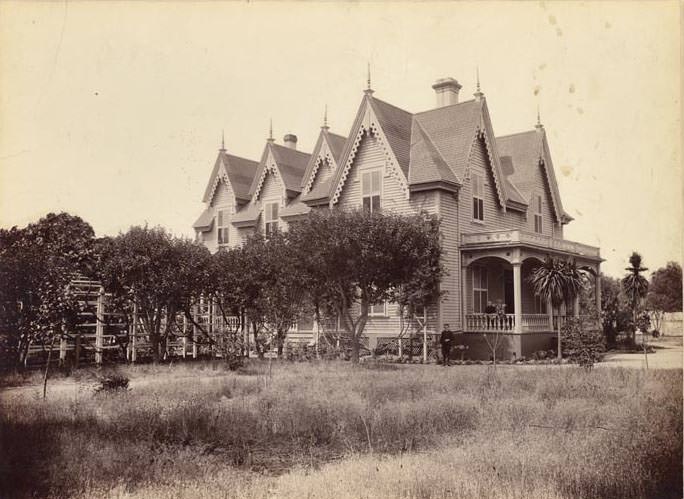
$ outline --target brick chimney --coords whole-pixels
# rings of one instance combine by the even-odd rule
[[[293,134],[286,134],[284,137],[284,145],[289,148],[292,149],[296,150],[297,138],[297,136]]]
[[[463,87],[452,77],[438,79],[431,87],[435,90],[436,98],[436,103],[437,107],[442,107],[458,103],[459,90]]]

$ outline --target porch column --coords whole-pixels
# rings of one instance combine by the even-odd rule
[[[551,299],[547,299],[547,310],[549,325],[550,330],[554,331],[555,330],[553,320],[553,307]]]
[[[597,268],[597,272],[595,284],[595,292],[596,304],[597,312],[600,319],[601,316],[601,287],[600,268]]]
[[[522,290],[521,267],[521,263],[512,263],[513,270],[514,292],[514,307],[515,321],[514,332],[518,333],[522,333]]]
[[[574,312],[573,314],[575,318],[578,318],[579,316],[579,306],[580,302],[579,295],[574,298],[573,311]]]

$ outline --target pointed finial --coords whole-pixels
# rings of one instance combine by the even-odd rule
[[[541,131],[543,128],[543,126],[540,119],[540,112],[539,103],[537,106],[537,121],[535,127],[538,131]]]
[[[473,94],[476,98],[476,100],[480,101],[484,95],[481,91],[480,83],[479,66],[476,66],[476,92]]]
[[[326,130],[329,128],[328,125],[328,108],[327,104],[325,104],[324,113],[323,125],[322,128]]]
[[[220,150],[221,152],[225,152],[226,151],[225,147],[225,143],[224,130],[222,130],[221,146]]]
[[[371,87],[371,71],[370,62],[368,62],[367,65],[367,87],[364,93],[370,95],[374,92],[373,91]]]
[[[269,131],[268,143],[269,142],[274,142],[275,139],[273,137],[273,130],[272,117],[270,120]]]

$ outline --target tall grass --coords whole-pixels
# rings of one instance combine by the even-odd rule
[[[432,366],[391,366],[387,368],[355,368],[344,363],[298,364],[272,364],[253,362],[240,373],[160,368],[125,371],[134,378],[130,392],[108,396],[77,388],[60,391],[45,402],[25,396],[4,397],[0,405],[0,497],[50,496],[55,497],[320,497],[596,497],[607,498],[682,497],[682,371],[650,371],[604,369],[588,373],[580,369],[500,369],[497,375],[481,366],[442,369]]]

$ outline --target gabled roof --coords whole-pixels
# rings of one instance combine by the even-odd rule
[[[410,154],[409,184],[413,185],[420,184],[430,184],[436,182],[445,182],[451,184],[456,188],[460,183],[454,173],[423,128],[418,120],[414,119],[412,124]]]
[[[213,226],[214,219],[213,214],[210,209],[206,208],[197,220],[193,224],[193,228],[202,232],[206,232],[211,230]]]
[[[457,179],[464,179],[468,162],[470,158],[470,149],[474,141],[481,122],[482,108],[480,102],[473,100],[426,111],[416,114],[415,118],[431,139],[433,143],[451,169]]]
[[[280,217],[284,219],[295,219],[307,215],[311,210],[311,208],[301,201],[299,196],[293,200],[285,207],[280,210]]]
[[[309,161],[301,182],[301,187],[305,192],[307,187],[313,184],[317,171],[318,161],[323,152],[329,150],[331,154],[334,168],[337,169],[339,159],[347,139],[345,137],[328,131],[327,127],[323,127],[320,133],[313,151],[310,156]],[[325,148],[327,145],[327,150]]]
[[[413,115],[407,111],[376,98],[370,98],[369,101],[375,113],[375,114],[400,167],[406,177],[408,175],[410,156],[411,134]]]
[[[309,162],[310,154],[271,142],[267,142],[260,162],[259,163],[249,191],[250,200],[255,194],[257,195],[262,185],[266,172],[268,158],[270,151],[289,197],[293,197],[301,192],[301,184],[302,178]]]
[[[536,172],[538,168],[542,167],[550,192],[555,216],[557,221],[568,220],[572,219],[565,213],[563,209],[547,143],[545,131],[541,128],[540,130],[533,130],[496,138],[497,144],[505,172],[511,171],[506,177],[515,185],[527,204],[530,204],[534,189]]]
[[[207,203],[210,202],[218,182],[219,175],[222,174],[221,168],[223,167],[230,183],[236,199],[243,202],[250,200],[249,191],[254,178],[258,163],[254,161],[229,154],[223,149],[218,154],[203,197],[203,202]]]

